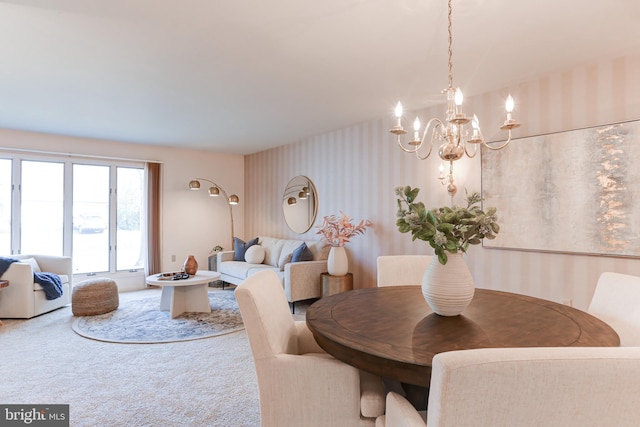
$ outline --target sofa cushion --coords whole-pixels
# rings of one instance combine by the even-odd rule
[[[265,252],[265,257],[263,263],[279,268],[279,261],[283,246],[286,240],[267,237],[260,237],[260,245],[264,248]]]
[[[252,246],[258,243],[258,238],[255,238],[245,243],[244,241],[234,236],[234,261],[245,261],[245,254],[247,249]]]
[[[250,271],[258,269],[273,269],[275,268],[265,264],[252,264],[242,261],[226,261],[221,264],[221,271],[218,272],[241,279],[248,277]]]
[[[66,275],[59,275],[62,284],[65,284],[69,282],[69,277]],[[44,290],[40,284],[34,281],[34,291]]]
[[[285,281],[284,280],[284,272],[279,270],[280,269],[265,264],[257,265],[253,264],[253,268],[248,269],[247,273],[247,277],[264,270],[266,269],[270,269],[274,271],[278,276],[281,282]]]
[[[250,247],[246,250],[245,255],[245,262],[252,264],[261,264],[263,261],[265,256],[265,252],[261,245],[257,244]]]
[[[307,247],[306,243],[303,242],[300,246],[293,251],[292,256],[291,262],[313,261],[313,254],[309,248]]]
[[[282,270],[284,270],[284,264],[291,262],[293,251],[304,243],[303,241],[295,240],[284,240],[284,243],[280,255],[278,262],[278,267]]]
[[[313,255],[313,260],[317,261],[320,260],[324,260],[328,259],[328,255],[330,250],[330,246],[325,245],[322,241],[316,240],[318,241],[305,241],[307,246]]]

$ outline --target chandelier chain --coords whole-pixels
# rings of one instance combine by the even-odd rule
[[[449,70],[448,77],[448,82],[449,84],[448,89],[453,89],[453,74],[452,70],[453,66],[452,59],[452,0],[449,0],[448,3],[448,72]]]

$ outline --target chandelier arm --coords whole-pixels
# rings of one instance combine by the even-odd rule
[[[409,153],[416,153],[418,149],[422,146],[422,142],[414,148],[408,148],[404,147],[401,141],[401,137],[399,134],[397,137],[397,143],[398,145],[404,152]]]
[[[470,158],[474,158],[476,155],[478,151],[478,144],[471,144],[475,147],[474,148],[473,154],[470,154],[468,148],[470,144],[466,142],[465,147],[465,154]]]
[[[510,142],[512,138],[511,134],[511,130],[508,130],[508,139],[502,144],[498,146],[496,146],[488,145],[491,143],[483,142],[482,141],[482,145],[491,150],[497,151],[498,150],[505,148]]]
[[[421,160],[424,160],[428,158],[429,157],[431,153],[433,148],[433,144],[432,143],[429,145],[429,149],[426,155],[422,156],[420,154],[418,151],[418,147],[419,148],[423,145],[422,143],[418,146],[417,147],[415,153],[417,157]]]
[[[427,123],[424,130],[423,136],[420,143],[416,148],[414,152],[419,159],[423,160],[427,159],[430,155],[432,151],[434,143],[433,140],[437,131],[438,127],[445,127],[444,122],[438,118],[432,118]],[[420,155],[419,150],[425,143],[425,139],[430,133],[431,135],[428,152],[424,155]]]

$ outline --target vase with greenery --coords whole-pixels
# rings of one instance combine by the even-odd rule
[[[341,216],[333,215],[325,216],[322,223],[316,227],[320,230],[316,233],[322,235],[322,240],[326,246],[331,246],[327,266],[329,274],[335,276],[343,276],[347,274],[348,270],[348,261],[346,253],[344,249],[344,244],[350,241],[352,237],[365,233],[367,227],[371,225],[370,221],[366,220],[361,220],[358,224],[354,224],[351,217],[348,216],[341,211]]]
[[[407,186],[396,188],[398,206],[397,225],[400,232],[405,233],[411,232],[413,240],[417,239],[429,242],[436,255],[425,271],[422,282],[422,293],[427,303],[435,313],[445,316],[459,315],[472,301],[475,289],[471,274],[462,256],[470,245],[480,244],[484,238],[494,239],[499,230],[495,208],[489,207],[485,213],[480,206],[483,199],[476,191],[466,196],[467,207],[443,207],[427,210],[422,202],[415,201],[420,189]]]

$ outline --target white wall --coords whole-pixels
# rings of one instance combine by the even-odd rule
[[[282,216],[280,201],[282,193],[289,179],[296,175],[306,175],[314,181],[318,191],[319,223],[322,216],[337,213],[341,210],[357,219],[369,218],[374,226],[363,236],[358,236],[346,245],[356,287],[375,286],[375,263],[378,255],[395,254],[431,254],[431,249],[426,242],[412,242],[409,235],[399,233],[395,225],[396,206],[395,187],[406,185],[421,188],[420,200],[433,207],[450,203],[446,192],[437,179],[439,162],[437,157],[422,161],[401,151],[387,130],[394,125],[390,111],[388,117],[310,138],[300,142],[247,156],[245,161],[247,205],[246,236],[267,235],[278,237],[297,237],[287,227]],[[490,140],[498,140],[500,136],[496,130],[504,120],[503,100],[510,91],[517,100],[515,115],[524,124],[517,132],[518,137],[554,132],[640,118],[640,55],[609,59],[563,71],[532,81],[481,96],[465,100],[465,112],[476,112],[481,121],[485,136]],[[489,249],[477,246],[470,248],[468,261],[477,286],[521,293],[563,302],[571,300],[576,307],[586,308],[591,298],[599,274],[603,271],[615,271],[640,275],[640,259],[630,259]],[[456,204],[463,204],[464,189],[481,190],[480,157],[456,161],[454,172],[459,189]],[[444,117],[444,107],[420,113],[423,118]],[[304,238],[316,238],[313,228]]]
[[[207,178],[216,182],[230,194],[235,192],[240,198],[240,204],[234,207],[235,230],[238,235],[244,235],[244,165],[243,156],[138,144],[132,144],[0,129],[0,158],[3,151],[14,149],[25,150],[37,150],[67,154],[100,156],[141,160],[150,160],[163,162],[162,199],[162,271],[178,270],[188,255],[194,255],[202,268],[206,269],[208,252],[214,246],[219,244],[227,249],[231,249],[230,221],[228,208],[222,197],[215,199],[207,196],[207,185],[203,182],[203,189],[198,192],[188,190],[188,181],[195,177]],[[119,287],[127,289],[144,287],[144,281],[138,277],[134,283],[119,281]],[[172,261],[173,254],[176,260]]]

